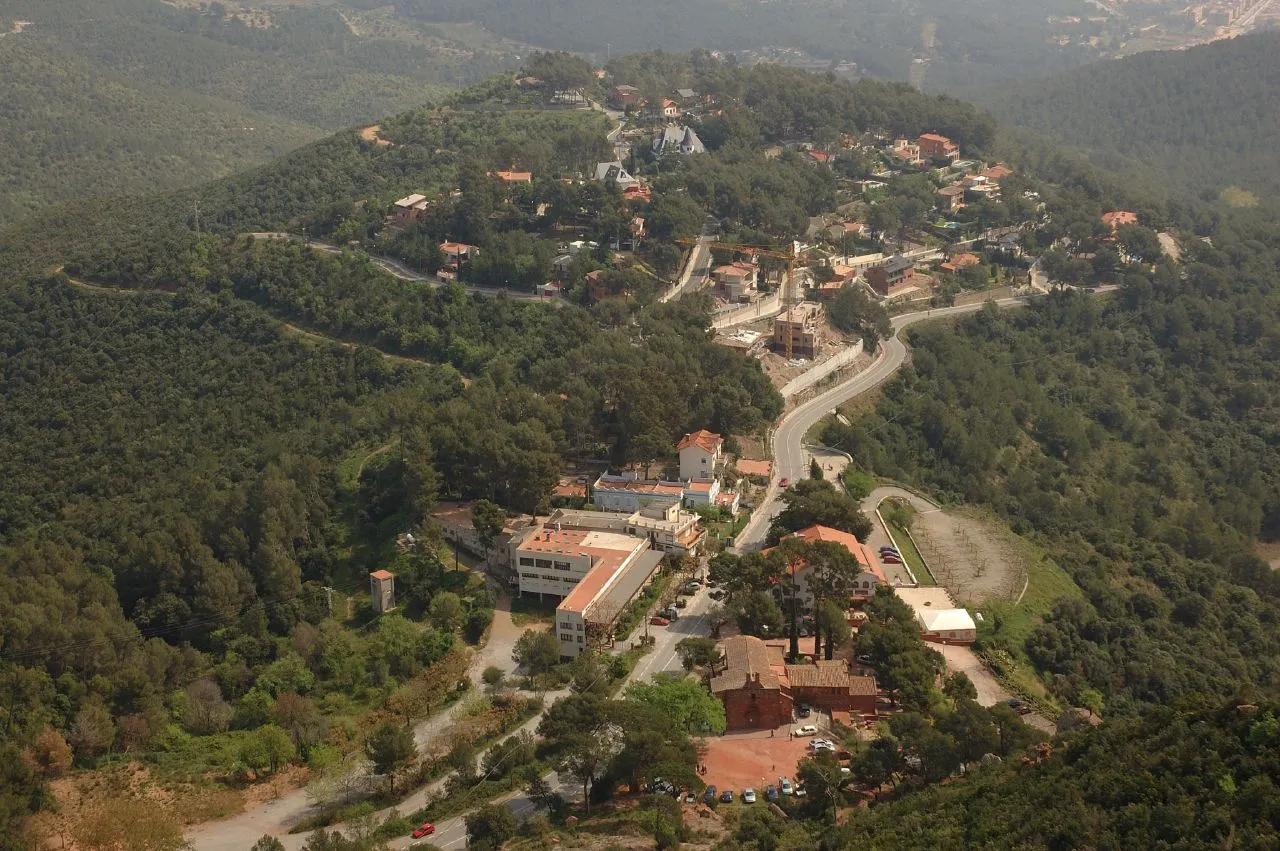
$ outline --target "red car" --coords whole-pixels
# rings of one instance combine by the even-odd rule
[[[789,487],[790,481],[788,477],[783,477],[779,482],[779,487],[785,489]]]
[[[419,839],[434,834],[435,830],[434,824],[429,822],[425,822],[412,832],[412,838]]]
[[[659,616],[653,616],[650,621],[651,625],[660,626],[667,626],[671,622],[667,618]]]

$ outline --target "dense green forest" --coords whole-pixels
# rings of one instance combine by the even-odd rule
[[[998,849],[1135,848],[1271,848],[1280,843],[1277,774],[1280,770],[1280,705],[1272,702],[1261,705],[1187,705],[1157,708],[1141,719],[1119,719],[1055,749],[1050,757],[1029,768],[1010,763],[981,766],[962,782],[935,786],[887,805],[856,810],[848,823],[825,834],[820,847],[884,849],[938,847],[976,847]]]
[[[1280,682],[1280,591],[1275,574],[1252,551],[1253,541],[1280,537],[1280,464],[1275,453],[1277,408],[1275,363],[1280,352],[1280,292],[1276,278],[1280,236],[1271,222],[1256,220],[1218,229],[1213,247],[1193,242],[1181,269],[1168,262],[1124,277],[1118,295],[1101,301],[1077,294],[1057,294],[1020,313],[985,312],[951,326],[933,326],[910,332],[914,361],[887,385],[875,411],[847,426],[828,426],[826,441],[847,450],[866,468],[923,485],[944,498],[987,504],[1047,549],[1085,592],[1087,601],[1065,600],[1028,635],[1004,635],[999,620],[985,629],[984,643],[1030,659],[1062,696],[1078,702],[1084,688],[1100,691],[1116,709],[1166,702],[1194,693],[1226,695],[1254,686],[1270,694]]]
[[[637,159],[656,197],[630,209],[615,189],[573,180],[607,155],[605,119],[591,110],[534,109],[510,75],[382,123],[382,145],[346,130],[265,166],[188,191],[58,205],[0,232],[0,751],[7,765],[0,806],[7,831],[44,803],[42,782],[68,769],[134,758],[215,778],[307,759],[319,772],[346,753],[400,752],[404,731],[382,721],[418,717],[453,694],[465,660],[458,646],[484,634],[493,600],[483,581],[445,567],[444,546],[423,513],[437,499],[486,499],[519,511],[541,510],[567,459],[649,462],[693,428],[752,435],[783,408],[758,362],[712,342],[709,298],[537,302],[390,276],[360,248],[386,250],[427,267],[439,261],[437,239],[472,239],[482,253],[462,281],[537,284],[559,242],[607,238],[636,211],[648,218],[652,258],[714,215],[741,236],[781,243],[838,201],[836,177],[789,151],[767,160],[759,149],[796,136],[836,144],[844,134],[946,132],[978,156],[998,144],[994,121],[967,104],[872,80],[851,84],[774,67],[737,69],[701,54],[620,59],[609,72],[643,86],[690,84],[727,104],[698,124],[711,152],[684,161]],[[882,593],[855,644],[904,706],[884,741],[908,743],[922,768],[909,770],[899,748],[864,748],[854,761],[862,788],[894,791],[820,840],[824,847],[989,844],[1064,846],[1150,841],[1187,822],[1190,799],[1200,798],[1203,821],[1178,832],[1209,847],[1229,829],[1259,848],[1274,839],[1275,708],[1265,704],[1280,681],[1280,587],[1252,546],[1280,535],[1277,364],[1280,360],[1280,228],[1256,212],[1160,203],[1047,146],[1026,147],[1005,191],[1043,201],[1000,205],[1029,226],[1023,242],[1037,253],[1057,244],[1105,258],[1083,283],[1117,282],[1114,295],[1056,292],[1019,311],[995,311],[911,331],[912,359],[867,410],[822,435],[867,470],[921,486],[943,500],[987,505],[1061,565],[1082,591],[1032,622],[984,621],[980,645],[1033,665],[1060,701],[1101,707],[1107,725],[1024,769],[1014,760],[1031,740],[1010,707],[978,708],[967,680],[938,685],[941,658],[922,644],[906,607]],[[502,747],[573,773],[593,799],[654,769],[687,773],[695,758],[685,732],[650,710],[578,696],[547,715],[542,753],[516,739]],[[1098,215],[1122,203],[1180,238],[1184,257],[1121,262]],[[860,534],[868,522],[832,486],[814,481],[791,492],[774,537],[818,519]],[[731,600],[741,627],[782,626],[763,559],[717,562],[717,573],[745,571]],[[367,605],[342,606],[384,564],[395,570],[404,616],[371,619]],[[747,848],[814,847],[815,836],[761,815],[727,841]],[[908,175],[890,199],[899,223],[927,216],[933,188],[925,175]],[[418,223],[388,229],[389,203],[415,190],[436,199]],[[647,275],[599,246],[582,254],[622,287]],[[872,336],[885,320],[867,304],[837,302],[838,320]],[[497,846],[515,827],[487,809],[472,814],[480,847]],[[305,231],[343,245],[332,252],[248,232]],[[810,761],[807,782],[840,787],[839,767]],[[822,608],[822,634],[847,642],[848,621]],[[604,758],[581,729],[627,738]],[[534,173],[531,184],[509,185],[486,172],[515,167]],[[398,553],[395,535],[413,528],[426,544]],[[1078,818],[1091,805],[1132,816]],[[648,700],[685,705],[656,685]],[[979,824],[977,818],[1006,797],[1009,808]],[[979,768],[987,751],[1010,761]]]
[[[972,91],[973,97],[1003,121],[1028,127],[1051,139],[1080,149],[1096,165],[1168,195],[1217,200],[1224,189],[1234,186],[1253,194],[1255,201],[1272,207],[1279,192],[1273,141],[1280,127],[1280,33],[1263,32],[1180,51],[1152,52],[1087,67],[1044,80],[1010,83]],[[1224,200],[1235,204],[1247,199],[1229,193]]]
[[[0,19],[30,22],[22,32],[0,39],[0,64],[6,85],[0,123],[0,222],[52,203],[106,193],[111,194],[188,186],[242,170],[340,128],[417,106],[449,87],[468,84],[518,62],[510,46],[495,38],[471,46],[438,29],[405,23],[357,36],[338,7],[275,6],[249,23],[217,4],[204,9],[180,8],[155,0],[69,0],[53,4],[29,0],[5,0],[0,3]]]
[[[770,4],[738,0],[651,0],[640,15],[628,2],[579,0],[532,4],[502,0],[396,0],[402,15],[428,21],[477,20],[493,31],[550,48],[600,55],[661,49],[679,51],[701,48],[736,51],[766,48],[795,48],[822,59],[852,59],[865,74],[892,79],[907,79],[915,56],[930,56],[929,84],[940,90],[963,83],[1042,75],[1078,66],[1093,57],[1095,51],[1081,44],[1061,48],[1047,40],[1053,30],[1045,17],[1079,13],[1079,5],[1066,0],[1031,5],[1000,0],[985,0],[958,5],[932,1],[908,6],[886,0],[787,0]],[[937,42],[926,48],[927,32],[934,31]]]

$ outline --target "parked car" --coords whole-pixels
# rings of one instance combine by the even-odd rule
[[[882,553],[892,553],[897,554],[898,552],[897,548],[889,545],[885,545],[880,547],[879,551]]]
[[[660,626],[666,626],[670,624],[670,620],[664,617],[660,616],[653,616],[650,621],[651,625]]]
[[[702,586],[701,581],[695,578],[688,581],[683,588],[689,593],[697,592]]]
[[[792,795],[794,791],[793,785],[790,779],[786,777],[779,777],[779,786],[783,795]]]
[[[840,771],[841,776],[846,777],[851,776],[851,769],[846,766],[841,766]]]
[[[795,797],[806,797],[807,793],[804,787],[799,785],[795,787],[794,793]]]
[[[831,741],[824,739],[813,739],[807,747],[816,754],[821,751],[835,752],[835,745]]]
[[[804,702],[797,703],[797,716],[803,718],[810,716],[811,709],[809,705]]]
[[[855,658],[857,662],[867,665],[873,665],[873,657],[869,654],[858,654]]]
[[[1007,705],[1019,714],[1024,715],[1029,714],[1033,711],[1031,707],[1026,704],[1022,701],[1016,698],[1012,698],[1006,701]]]
[[[684,798],[684,802],[690,804],[696,804],[697,798],[694,792],[690,791],[685,794]]]
[[[435,827],[433,823],[427,822],[423,822],[419,827],[412,831],[411,838],[422,838],[431,835],[435,833]]]
[[[703,798],[703,803],[709,805],[717,798],[717,787],[713,785],[708,785],[704,791]]]
[[[804,725],[793,730],[793,735],[797,737],[808,737],[815,736],[818,731],[816,726],[812,725]]]
[[[734,799],[734,794],[732,790],[726,790],[721,793],[719,798],[720,802],[725,803],[732,803]]]
[[[784,476],[779,482],[779,487],[786,490],[790,485],[790,479]]]
[[[779,794],[777,787],[773,785],[768,785],[765,790],[765,797],[767,801],[772,802],[778,800]]]
[[[669,605],[661,614],[671,620],[678,619],[679,613],[675,606]]]
[[[896,555],[888,554],[884,554],[880,557],[882,561],[887,564],[895,564],[899,565],[903,563],[902,559]]]
[[[749,787],[744,789],[742,796],[743,802],[747,804],[755,804],[757,797],[755,790]]]

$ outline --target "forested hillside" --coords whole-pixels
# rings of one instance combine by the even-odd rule
[[[253,17],[233,16],[225,6],[180,8],[157,0],[67,0],[53,4],[31,0],[2,0],[0,20],[27,22],[20,32],[0,38],[0,67],[6,90],[0,109],[0,222],[55,201],[79,199],[91,194],[132,192],[192,185],[268,160],[330,131],[419,105],[449,86],[469,83],[517,62],[511,45],[494,38],[469,45],[440,30],[406,23],[364,27],[334,6],[274,7]]]
[[[598,55],[653,50],[685,51],[697,48],[737,51],[766,48],[795,48],[819,58],[853,60],[867,75],[906,80],[916,57],[929,57],[928,85],[941,90],[960,84],[1047,74],[1084,64],[1097,52],[1080,43],[1063,48],[1049,41],[1048,16],[1079,14],[1084,7],[1073,0],[1029,4],[997,0],[954,4],[930,0],[910,6],[888,0],[784,0],[768,4],[739,0],[648,0],[641,15],[633,4],[616,0],[562,0],[532,4],[515,0],[398,0],[397,7],[406,16],[429,20],[477,20],[493,31],[548,47]]]
[[[1280,538],[1280,459],[1276,454],[1280,344],[1280,232],[1261,218],[1215,232],[1215,249],[1195,242],[1183,268],[1164,261],[1151,273],[1128,274],[1113,299],[1061,293],[1021,313],[984,312],[950,327],[936,325],[911,332],[913,364],[887,385],[876,409],[847,427],[833,422],[825,437],[871,470],[924,485],[940,496],[988,505],[1048,549],[1084,591],[1088,602],[1063,600],[1043,623],[1028,631],[998,618],[984,626],[983,644],[1030,660],[1059,694],[1078,704],[1088,688],[1100,692],[1116,710],[1169,702],[1196,693],[1227,695],[1253,687],[1272,694],[1280,684],[1280,582],[1252,550],[1254,541]]]
[[[1255,201],[1273,207],[1280,190],[1280,175],[1276,168],[1274,139],[1280,131],[1280,32],[1255,34],[1180,51],[1152,52],[1087,67],[1044,80],[1013,83],[973,91],[973,97],[1002,120],[1031,128],[1049,138],[1082,149],[1096,165],[1174,196],[1190,196],[1213,201],[1232,185],[1248,191]],[[1249,201],[1229,190],[1224,200],[1234,204]]]
[[[1046,761],[1029,768],[1012,765],[984,765],[963,782],[937,786],[888,805],[856,810],[848,825],[830,831],[821,847],[878,849],[979,847],[987,849],[1141,848],[1270,848],[1279,843],[1276,777],[1280,769],[1280,705],[1272,702],[1261,705],[1186,705],[1156,709],[1143,719],[1121,719],[1055,750]]]

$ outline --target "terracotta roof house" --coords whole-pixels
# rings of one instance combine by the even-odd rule
[[[756,288],[758,277],[758,269],[754,264],[744,261],[737,261],[718,267],[712,273],[713,279],[724,289],[726,297],[729,301],[740,301]]]
[[[1109,226],[1113,233],[1119,228],[1126,225],[1138,224],[1138,218],[1135,213],[1127,211],[1110,211],[1102,214],[1101,218],[1104,223]]]
[[[508,171],[500,171],[494,172],[491,174],[508,183],[531,183],[532,179],[532,173],[528,172],[510,170]]]
[[[962,184],[956,183],[937,190],[939,209],[945,212],[952,212],[961,209],[965,206],[964,199],[965,188]]]
[[[947,137],[934,133],[924,133],[919,136],[917,141],[921,156],[933,159],[940,159],[944,158],[953,160],[958,158],[960,152],[958,146]]]
[[[861,572],[853,579],[853,597],[858,598],[867,598],[874,594],[877,587],[888,584],[886,576],[873,551],[851,534],[825,526],[815,524],[795,533],[791,537],[814,542],[825,542],[839,544],[851,553],[861,566]],[[802,595],[808,595],[804,566],[797,568],[795,576]]]
[[[981,259],[976,255],[967,252],[957,254],[953,256],[948,260],[941,264],[939,268],[945,271],[953,273],[964,267],[981,264]]]
[[[998,163],[990,167],[979,172],[979,176],[985,177],[989,181],[998,183],[1000,180],[1013,174],[1013,170],[1001,163]]]
[[[834,660],[820,661],[815,664],[777,664],[764,640],[751,636],[736,636],[721,643],[725,667],[710,679],[710,690],[724,703],[728,730],[776,728],[791,723],[794,701],[803,701],[828,711],[858,712],[875,715],[878,690],[874,678],[850,675],[846,663]]]
[[[724,668],[710,680],[710,689],[725,705],[727,728],[731,730],[777,728],[792,721],[793,701],[789,691],[784,691],[778,674],[771,665],[767,647],[761,639],[749,636],[738,636],[723,641]]]

